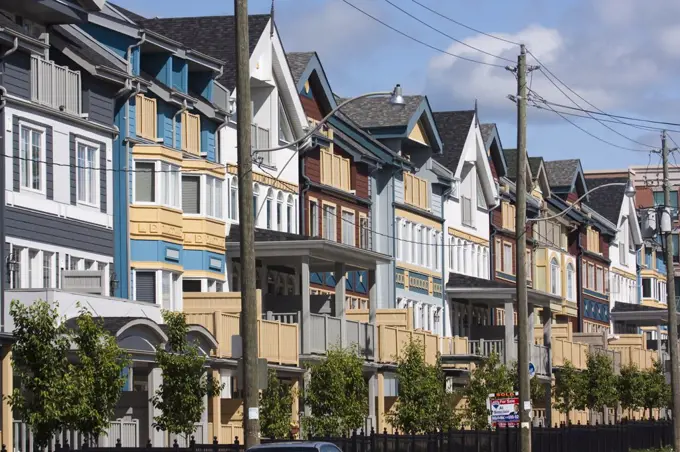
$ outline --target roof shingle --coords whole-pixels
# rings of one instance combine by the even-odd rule
[[[629,180],[624,177],[597,177],[599,178],[588,177],[587,180],[589,189],[612,183],[621,183],[625,185],[604,187],[593,191],[589,194],[588,206],[603,216],[608,220],[617,225],[621,207],[625,194],[626,184]]]
[[[463,111],[433,112],[433,115],[438,131],[443,143],[443,150],[442,154],[433,156],[439,163],[443,165],[455,174],[471,126],[475,115],[475,110],[465,110]]]
[[[570,160],[549,161],[545,163],[546,174],[547,174],[549,185],[552,187],[569,187],[574,180],[576,172],[578,171],[581,162],[577,159],[568,159]]]
[[[362,98],[353,101],[342,108],[342,112],[363,128],[378,128],[400,126],[407,126],[415,112],[424,100],[424,96],[418,95],[413,96],[404,96],[405,105],[397,105],[391,104],[388,98],[384,97]],[[339,99],[339,103],[346,99]]]
[[[299,83],[301,77],[308,65],[310,60],[315,56],[316,52],[291,52],[286,54],[289,66],[295,83]]]
[[[484,142],[486,144],[494,133],[494,132],[496,128],[496,124],[494,123],[488,123],[486,124],[481,124],[480,127],[481,134]]]

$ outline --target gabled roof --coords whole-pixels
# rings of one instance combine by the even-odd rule
[[[507,176],[508,170],[508,164],[505,158],[502,145],[496,124],[494,123],[480,124],[480,132],[483,138],[486,151],[495,167],[497,177]]]
[[[486,124],[481,124],[480,126],[480,130],[484,143],[489,143],[489,142],[493,137],[496,132],[496,124],[494,123],[488,123]]]
[[[286,55],[291,72],[295,83],[299,84],[300,80],[307,68],[309,64],[310,60],[316,56],[316,52],[290,52],[286,54]]]
[[[109,5],[115,9],[120,13],[130,20],[130,21],[135,22],[141,21],[147,19],[142,16],[129,10],[109,1],[108,0],[108,5]]]
[[[551,188],[566,188],[571,189],[580,167],[580,161],[577,159],[571,159],[569,160],[549,161],[545,163],[546,171]]]
[[[236,73],[235,16],[205,16],[203,17],[192,17],[136,20],[139,26],[169,37],[181,43],[185,46],[225,62],[222,75],[216,80],[229,90],[233,92],[236,84]],[[271,18],[268,14],[249,16],[249,52],[252,53]]]
[[[533,178],[536,178],[538,174],[539,169],[541,165],[544,161],[542,157],[529,157],[528,160],[532,175]]]
[[[503,153],[507,164],[507,177],[515,182],[517,175],[517,161],[518,153],[517,149],[503,149]]]
[[[588,205],[603,216],[608,220],[617,225],[622,205],[625,195],[626,184],[629,178],[614,177],[610,178],[596,178],[588,177],[587,179],[589,188],[592,189],[599,186],[612,183],[622,183],[625,185],[604,187],[594,191],[589,196]]]
[[[355,100],[343,108],[343,112],[359,125],[364,128],[369,129],[379,129],[379,128],[407,126],[425,98],[419,95],[412,96],[404,96],[405,105],[392,105],[387,98],[366,98]]]
[[[454,173],[456,172],[468,135],[471,126],[475,116],[475,110],[466,110],[462,111],[433,112],[433,117],[437,126],[438,131],[443,143],[443,150],[442,154],[433,156],[437,161]]]

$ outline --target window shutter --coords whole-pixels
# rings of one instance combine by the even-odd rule
[[[152,303],[155,303],[156,287],[155,272],[136,272],[136,300]]]
[[[200,177],[184,176],[182,179],[182,208],[184,213],[196,214],[200,214]]]
[[[351,186],[350,179],[350,168],[349,159],[338,158],[340,165],[340,172],[341,180],[339,188],[349,191]]]
[[[135,200],[143,202],[154,202],[155,198],[155,187],[154,183],[155,175],[155,164],[152,162],[137,162],[135,165]]]
[[[423,179],[419,179],[418,181],[420,186],[419,195],[420,196],[419,201],[419,206],[424,209],[428,209],[428,194],[427,181]]]
[[[189,113],[185,111],[182,115],[182,149],[193,154],[198,155],[200,154],[200,118],[198,115]]]

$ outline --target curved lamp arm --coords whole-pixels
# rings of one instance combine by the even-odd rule
[[[591,193],[601,188],[615,186],[626,186],[625,195],[626,197],[631,198],[635,196],[635,188],[630,180],[626,183],[621,182],[617,183],[610,183],[601,185],[590,190],[573,202],[569,207],[555,215],[549,217],[535,218],[527,219],[527,222],[532,221],[534,222],[539,221],[543,221],[552,219],[557,218],[562,216],[574,208],[578,202],[582,200]]]
[[[402,88],[398,83],[392,92],[373,92],[364,94],[345,100],[328,113],[315,127],[302,137],[287,145],[263,149],[257,149],[253,150],[253,154],[264,152],[270,152],[289,148],[292,146],[298,146],[305,141],[324,126],[327,121],[344,106],[356,100],[369,97],[386,96],[391,96],[390,101],[392,104],[399,105],[404,105],[404,99],[402,95]]]

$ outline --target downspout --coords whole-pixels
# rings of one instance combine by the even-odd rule
[[[145,43],[146,41],[146,32],[142,32],[142,36],[140,40],[136,43],[129,46],[128,45],[126,56],[127,65],[128,73],[129,75],[133,75],[132,60],[131,62],[132,54],[132,50],[139,47]]]
[[[396,234],[395,207],[394,207],[396,200],[396,192],[395,175],[400,172],[403,172],[403,167],[397,167],[393,172],[390,178],[391,183],[392,187],[392,198],[390,204],[392,211],[389,216],[392,222],[392,255],[396,257],[396,251],[397,245]],[[396,267],[397,263],[396,258],[393,262],[392,276],[393,282],[393,288],[394,298],[393,296],[394,305],[388,307],[396,308],[396,292],[397,288],[396,277]],[[388,301],[392,301],[391,299]]]
[[[6,269],[5,243],[6,236],[5,231],[5,188],[6,183],[5,172],[6,159],[3,157],[0,167],[0,172],[2,180],[2,189],[0,195],[0,265],[5,266],[2,275],[0,285],[0,332],[5,333],[5,291],[7,282],[6,277],[7,267]],[[4,126],[0,132],[0,148],[4,150],[5,141],[4,110],[6,103],[7,89],[2,85],[0,85],[0,123]],[[18,49],[18,38],[15,36],[13,46],[0,57],[2,64],[2,69],[1,76],[4,71],[4,60]]]
[[[445,209],[446,201],[453,190],[453,186],[449,184],[449,188],[442,193],[442,222],[441,245],[442,254],[441,255],[440,263],[442,270],[442,277],[441,284],[442,292],[441,296],[442,300],[442,309],[443,307],[441,318],[442,325],[446,325],[446,322],[450,316],[445,316],[444,313],[448,314],[446,307],[447,307],[447,301],[446,290],[447,280],[446,276],[448,272],[448,268],[446,268],[446,253],[448,249],[445,245],[448,234],[448,230],[446,226],[445,217]],[[444,328],[443,335],[446,336],[446,328]],[[451,335],[452,333],[452,327],[451,329]]]
[[[581,236],[581,229],[580,226],[577,230],[577,237],[576,241],[577,247],[577,299],[577,332],[583,332],[583,308],[584,310],[582,287],[583,283],[582,278],[583,270],[582,272],[583,265],[582,258],[584,249],[582,245]]]
[[[172,121],[172,142],[173,148],[176,148],[176,118],[179,114],[183,113],[188,110],[188,107],[186,99],[184,100],[183,101],[182,108],[177,111],[173,116]]]
[[[489,279],[494,281],[495,277],[495,236],[497,235],[498,229],[493,223],[493,212],[501,205],[500,203],[490,211],[489,220],[490,239],[489,240]],[[491,317],[490,321],[493,326],[496,317],[495,314],[495,308],[492,308],[490,313]]]

